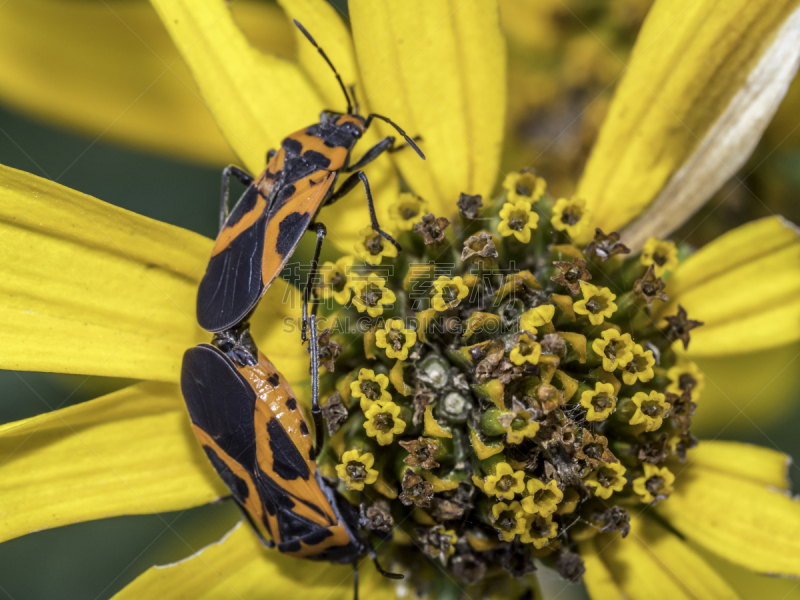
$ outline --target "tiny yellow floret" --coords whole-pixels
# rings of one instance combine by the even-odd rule
[[[395,246],[370,227],[366,227],[359,232],[360,238],[355,247],[356,255],[370,265],[377,265],[381,264],[383,257],[394,258],[398,255],[398,251]]]
[[[672,484],[674,483],[675,477],[666,466],[660,468],[655,465],[648,463],[644,463],[644,475],[633,480],[633,491],[638,494],[642,502],[646,503],[650,503],[656,500],[664,499],[673,492]]]
[[[526,331],[522,331],[518,335],[516,344],[509,354],[509,359],[516,365],[520,366],[526,363],[534,365],[538,363],[542,353],[541,345]]]
[[[362,368],[359,372],[358,379],[350,383],[351,394],[353,398],[359,398],[362,410],[366,411],[374,402],[380,401],[387,402],[391,400],[391,394],[388,390],[389,378],[383,374],[377,374],[371,369]]]
[[[397,231],[409,231],[413,229],[414,224],[420,220],[421,216],[430,212],[426,201],[420,197],[410,193],[401,193],[398,197],[397,201],[389,207],[389,216]]]
[[[673,270],[678,264],[678,251],[676,245],[670,241],[663,241],[652,237],[648,239],[643,248],[640,257],[640,261],[642,265],[647,266],[653,265],[656,277],[660,277],[667,271]]]
[[[662,423],[668,412],[670,405],[666,400],[664,394],[652,390],[649,395],[645,392],[639,392],[634,395],[632,399],[637,408],[635,413],[629,422],[632,425],[645,424],[645,431],[650,432],[658,430],[661,427]]]
[[[376,332],[376,346],[385,350],[387,357],[403,361],[407,359],[410,348],[416,343],[417,335],[415,331],[405,328],[403,320],[394,318],[387,320],[385,324],[385,328]]]
[[[587,409],[586,419],[591,422],[602,421],[608,418],[614,411],[616,407],[616,397],[614,391],[614,386],[610,383],[597,382],[594,390],[584,391],[581,396],[580,405]]]
[[[377,317],[382,314],[385,306],[390,306],[396,301],[396,297],[395,293],[386,287],[386,279],[378,276],[376,273],[371,273],[365,277],[361,276],[351,278],[350,286],[354,293],[352,301],[358,312],[365,312],[372,317]]]
[[[612,372],[619,368],[626,366],[633,359],[633,353],[634,343],[629,333],[621,334],[615,329],[607,329],[601,333],[601,338],[595,339],[592,343],[592,349],[597,355],[602,357],[602,366],[605,371]]]
[[[555,512],[559,504],[564,497],[563,492],[559,489],[556,480],[551,480],[546,483],[536,479],[532,479],[527,482],[527,487],[528,495],[522,499],[521,503],[524,510],[530,514],[538,514],[545,517],[550,515]]]
[[[337,476],[344,482],[347,489],[350,490],[362,491],[365,485],[372,485],[377,479],[379,474],[377,470],[371,468],[374,463],[374,456],[369,452],[362,454],[356,449],[351,449],[342,455],[340,464],[336,466]]]
[[[319,269],[320,276],[322,281],[317,289],[322,298],[325,300],[332,298],[340,305],[346,305],[349,300],[351,295],[350,280],[350,271],[355,260],[354,256],[345,256],[334,262],[325,262]]]
[[[598,325],[602,324],[605,318],[610,318],[617,309],[617,305],[613,301],[617,298],[607,287],[600,287],[581,281],[581,288],[583,295],[583,299],[578,301],[573,304],[573,309],[576,314],[586,315],[592,325]]]
[[[588,225],[590,218],[590,213],[586,209],[586,200],[573,196],[571,199],[561,198],[554,205],[552,211],[552,224],[555,229],[559,231],[566,231],[568,236],[574,238],[580,234]]]
[[[518,200],[516,203],[506,202],[499,213],[500,221],[497,231],[502,237],[508,237],[512,235],[520,242],[526,244],[530,242],[532,230],[537,228],[539,216],[536,212],[532,211],[532,206],[530,202],[523,200]]]
[[[613,492],[618,492],[622,490],[626,483],[625,474],[626,468],[619,463],[613,463],[601,462],[597,469],[585,480],[586,484],[594,488],[594,495],[602,499],[609,499]]]
[[[395,435],[401,434],[406,429],[406,422],[399,418],[401,408],[391,401],[376,401],[364,412],[367,419],[364,425],[367,435],[375,438],[381,446],[389,445],[393,440]]]
[[[439,312],[447,310],[456,307],[469,293],[469,289],[464,283],[463,277],[457,276],[452,279],[446,276],[440,276],[433,284],[435,292],[432,303],[435,310]]]

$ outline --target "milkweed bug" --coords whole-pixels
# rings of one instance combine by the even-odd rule
[[[357,511],[324,480],[317,470],[308,425],[290,386],[266,356],[257,350],[246,323],[215,335],[211,344],[202,344],[186,351],[182,363],[181,387],[196,436],[213,466],[232,493],[233,497],[265,546],[295,557],[354,565],[355,599],[358,595],[357,561],[365,554],[370,554],[382,576],[398,579],[403,575],[385,572],[377,562],[375,552],[369,540],[359,535]]]
[[[347,112],[322,111],[319,122],[287,136],[278,151],[270,151],[265,171],[256,179],[233,165],[223,171],[219,233],[205,274],[199,286],[197,298],[197,316],[199,324],[211,333],[225,331],[246,320],[270,285],[280,272],[307,230],[313,230],[317,236],[315,255],[304,292],[302,338],[305,343],[308,324],[308,304],[321,244],[326,234],[324,224],[314,222],[320,207],[334,203],[362,182],[365,190],[372,228],[388,241],[399,248],[395,240],[380,228],[368,180],[362,168],[384,152],[397,150],[394,136],[386,137],[370,149],[354,164],[349,163],[352,149],[376,118],[391,124],[411,147],[424,159],[424,155],[412,139],[389,118],[374,113],[364,117],[360,115],[340,76],[328,57],[305,28],[295,20],[295,24],[324,59],[335,75],[347,102]],[[311,314],[310,337],[312,372],[312,412],[317,432],[317,447],[322,445],[322,423],[318,400],[318,359],[315,314]],[[235,177],[248,187],[228,215],[228,191],[231,176]],[[340,173],[352,173],[335,192],[333,187]]]

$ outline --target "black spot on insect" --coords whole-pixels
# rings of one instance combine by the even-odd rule
[[[296,540],[293,540],[281,543],[278,548],[280,552],[285,553],[298,552],[301,550],[301,546],[300,541]]]
[[[303,153],[303,157],[311,164],[320,169],[326,169],[330,166],[331,160],[323,154],[319,152],[313,150],[309,150]]]
[[[280,383],[280,378],[278,374],[274,373],[268,377],[267,380],[269,384],[273,387],[277,387]]]
[[[285,150],[287,154],[292,155],[298,155],[302,154],[303,147],[302,143],[294,139],[287,137],[282,142],[282,146]]]
[[[275,247],[276,252],[282,256],[285,256],[293,250],[302,236],[306,229],[309,219],[308,213],[295,212],[288,215],[280,222],[279,231],[276,242]]]
[[[302,540],[306,545],[313,546],[319,544],[327,538],[332,536],[334,534],[327,528],[320,528],[309,534],[305,536]]]
[[[278,477],[288,481],[300,478],[307,480],[310,475],[307,464],[292,440],[277,419],[272,419],[267,424],[267,431],[273,456],[273,470]]]
[[[309,434],[309,430],[307,425],[304,421],[300,423],[300,428],[301,432],[304,436]]]
[[[297,407],[297,402],[295,398],[290,398],[286,400],[286,404],[287,408],[291,411],[295,411]]]

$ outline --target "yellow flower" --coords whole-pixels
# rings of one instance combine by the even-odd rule
[[[668,392],[680,395],[687,391],[691,391],[691,396],[693,401],[697,401],[705,386],[705,376],[694,362],[688,359],[684,356],[680,356],[676,365],[667,371],[667,376],[671,382],[666,388]]]
[[[584,298],[574,303],[573,308],[576,314],[586,315],[592,325],[600,325],[607,318],[611,317],[617,309],[617,305],[613,302],[616,297],[607,287],[600,287],[581,281],[581,288]]]
[[[325,300],[332,298],[339,304],[345,306],[350,299],[351,292],[350,283],[350,271],[355,259],[351,256],[344,256],[334,263],[329,261],[322,264],[319,269],[319,273],[322,280],[321,285],[317,288],[321,297]]]
[[[674,243],[670,241],[663,241],[651,237],[646,242],[640,256],[640,262],[645,266],[653,265],[656,277],[661,277],[665,272],[673,270],[678,264],[678,250]]]
[[[397,201],[389,207],[389,216],[398,231],[409,231],[413,229],[414,224],[421,220],[422,215],[428,214],[430,211],[425,200],[410,193],[403,193],[398,196]]]
[[[383,257],[391,258],[395,258],[398,253],[397,248],[391,243],[370,227],[365,227],[360,232],[361,239],[356,243],[355,250],[356,255],[370,265],[377,265],[381,264]]]
[[[526,363],[533,364],[538,364],[542,351],[540,344],[534,340],[527,331],[521,331],[518,335],[516,343],[509,355],[511,362],[517,365],[522,365]]]
[[[501,539],[505,541],[512,541],[517,534],[521,534],[525,531],[526,519],[525,514],[518,501],[514,501],[509,504],[502,502],[497,502],[491,507],[492,523],[499,533]]]
[[[432,303],[435,310],[441,312],[456,307],[469,293],[469,289],[464,283],[462,277],[458,276],[452,279],[446,276],[440,276],[433,284],[435,291]]]
[[[406,360],[410,349],[416,342],[417,337],[416,332],[410,329],[405,329],[402,319],[389,319],[385,324],[385,329],[376,331],[376,343],[377,347],[385,349],[387,357],[400,360]]]
[[[350,490],[362,491],[365,485],[372,485],[377,479],[379,474],[377,470],[371,468],[374,463],[374,458],[372,454],[368,452],[362,454],[356,449],[351,449],[342,455],[340,464],[336,465],[336,471],[339,478],[344,481],[347,489]]]
[[[525,530],[520,537],[520,542],[533,544],[535,548],[540,549],[549,544],[551,539],[555,537],[557,533],[557,528],[556,524],[552,522],[552,515],[534,515],[527,517]]]
[[[609,499],[614,492],[622,491],[626,483],[625,475],[626,469],[619,463],[610,463],[602,462],[584,482],[593,488],[594,495],[605,500]]]
[[[520,325],[521,329],[535,335],[538,327],[541,327],[551,322],[555,312],[554,305],[544,304],[531,309],[523,314],[520,319]]]
[[[513,172],[508,174],[503,181],[503,187],[506,191],[509,202],[513,204],[523,201],[533,204],[539,200],[546,190],[547,186],[546,181],[542,178],[536,176],[532,171],[524,171],[522,172]]]
[[[627,385],[634,385],[637,381],[646,382],[650,381],[654,376],[653,366],[655,365],[655,359],[651,350],[644,351],[641,345],[635,344],[633,347],[632,358],[626,365],[621,367],[623,382]]]
[[[383,447],[393,442],[394,436],[402,433],[406,427],[406,422],[400,418],[401,408],[391,401],[376,401],[369,406],[364,412],[367,419],[364,424],[364,428],[368,436],[376,438],[377,442]]]
[[[661,468],[648,463],[644,463],[644,475],[633,480],[633,491],[638,494],[642,502],[649,503],[666,498],[674,491],[672,485],[675,481],[675,477],[666,466]]]
[[[378,401],[387,402],[391,401],[391,394],[388,390],[389,378],[383,374],[377,374],[371,369],[361,368],[357,380],[350,383],[351,396],[360,400],[362,410],[366,411],[373,403]]]
[[[517,240],[525,244],[529,243],[531,238],[531,231],[537,227],[539,215],[531,210],[532,206],[531,202],[524,200],[517,200],[515,203],[509,202],[505,203],[499,213],[500,221],[497,231],[501,236],[506,237],[514,235]]]
[[[513,500],[516,494],[522,494],[525,489],[524,479],[525,475],[523,471],[515,471],[507,462],[500,462],[495,466],[494,473],[482,479],[477,476],[473,475],[473,481],[477,480],[481,480],[481,488],[487,496],[495,496],[508,500]]]
[[[523,508],[527,513],[534,514],[538,514],[544,517],[551,515],[556,509],[564,496],[563,492],[559,489],[555,479],[545,483],[537,479],[532,479],[527,482],[527,487],[528,495],[523,498],[521,502]]]
[[[592,343],[592,349],[598,356],[602,357],[602,364],[604,371],[613,372],[618,368],[625,367],[633,358],[634,343],[629,333],[621,334],[615,329],[607,329],[601,333],[601,338],[595,339]]]
[[[367,277],[356,276],[352,276],[350,286],[353,291],[352,303],[359,312],[365,312],[372,317],[377,317],[382,314],[385,306],[390,306],[395,302],[396,297],[395,293],[386,287],[386,279],[381,277],[374,273],[370,273]]]
[[[559,231],[566,231],[568,235],[572,238],[576,237],[587,227],[590,220],[590,215],[586,208],[586,200],[576,197],[572,197],[571,199],[561,198],[557,201],[553,208],[552,226]]]
[[[113,394],[1,427],[0,478],[15,490],[2,499],[4,540],[49,527],[116,515],[181,510],[230,496],[192,436],[178,385],[183,350],[209,340],[192,319],[198,280],[214,244],[200,236],[120,210],[51,182],[0,167],[4,291],[0,295],[6,338],[26,341],[4,347],[6,368],[143,380]],[[621,234],[634,255],[650,236],[668,236],[710,197],[743,163],[789,83],[796,57],[795,7],[786,0],[734,0],[723,12],[706,0],[656,0],[616,91],[576,192],[592,215],[591,226],[577,236],[583,245],[596,227]],[[402,151],[366,167],[380,221],[391,224],[387,213],[398,192],[396,166],[407,186],[427,199],[434,214],[455,216],[454,199],[462,193],[490,195],[500,157],[506,94],[503,46],[495,3],[469,3],[453,15],[455,27],[435,29],[451,15],[446,4],[410,0],[395,7],[382,1],[350,0],[351,30],[374,32],[369,38],[353,36],[329,4],[283,2],[282,7],[257,7],[255,16],[289,14],[310,26],[348,83],[360,80],[369,91],[369,110],[388,115],[423,138],[429,161],[420,166]],[[200,92],[178,85],[182,95],[157,94],[148,111],[113,133],[117,139],[220,165],[235,160],[255,175],[263,169],[265,149],[278,148],[285,134],[312,123],[323,107],[343,109],[341,93],[322,59],[309,47],[298,45],[298,59],[249,41],[235,23],[259,24],[259,19],[236,19],[218,0],[154,0],[155,12],[145,5],[115,7],[113,14],[161,16],[167,34],[158,56],[184,57]],[[783,454],[736,443],[702,442],[697,451],[674,439],[676,451],[690,454],[669,498],[652,508],[659,519],[632,519],[631,528],[657,559],[647,561],[629,539],[607,533],[569,545],[585,558],[587,591],[593,596],[640,597],[642,580],[661,592],[673,589],[675,577],[707,583],[710,597],[735,597],[735,591],[709,564],[711,554],[751,571],[796,576],[800,520],[785,477]],[[707,326],[693,332],[688,358],[724,362],[733,374],[735,363],[791,345],[800,339],[800,307],[790,301],[799,286],[795,229],[778,218],[768,218],[734,229],[672,268],[667,289],[670,301],[652,309],[656,329],[681,306]],[[128,105],[114,107],[74,79],[25,74],[64,72],[58,41],[66,34],[60,16],[92,8],[51,6],[48,11],[28,12],[28,3],[9,3],[0,43],[20,57],[1,94],[7,103],[100,134]],[[194,594],[196,582],[212,570],[209,597],[242,588],[253,594],[289,598],[299,590],[283,556],[263,548],[245,523],[218,542],[169,567],[147,570],[118,595],[122,599]],[[277,279],[251,318],[254,340],[272,357],[303,403],[307,399],[308,359],[294,332],[283,330],[297,318],[297,304],[281,300],[297,291]],[[143,89],[159,75],[129,66],[116,36],[78,61],[86,73],[126,71],[120,86]],[[351,249],[364,222],[364,194],[354,193],[319,214],[339,248]],[[302,566],[327,596],[343,578],[348,568],[308,562]],[[574,79],[586,82],[608,67],[585,43],[576,51]],[[558,517],[519,536],[533,543],[559,533]],[[358,145],[354,158],[392,129],[377,122]],[[35,72],[37,51],[51,49],[50,59]],[[262,21],[290,33],[284,16]],[[579,356],[580,338],[571,335],[567,352]],[[28,15],[36,27],[17,28],[18,15]],[[404,56],[403,71],[392,76],[396,56]],[[373,582],[377,595],[390,593],[384,582]],[[81,35],[77,43],[90,45],[97,36]],[[212,133],[211,113],[224,133]],[[431,99],[449,116],[430,110]],[[763,373],[741,368],[751,380]],[[541,24],[542,40],[555,35]],[[434,29],[437,44],[424,43]],[[486,384],[500,380],[489,370]]]
[[[614,391],[614,386],[610,383],[604,383],[598,382],[593,390],[584,391],[581,396],[580,405],[587,409],[586,419],[591,422],[604,420],[610,416],[616,409],[616,397]]]
[[[670,406],[666,401],[664,395],[656,391],[652,391],[648,394],[644,392],[638,392],[633,396],[632,400],[637,408],[635,413],[631,418],[629,422],[631,425],[635,425],[644,423],[646,431],[650,432],[658,430],[661,426],[664,418],[667,414]]]

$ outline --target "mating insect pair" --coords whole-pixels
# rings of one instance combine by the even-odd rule
[[[318,381],[319,363],[315,305],[307,311],[326,227],[314,221],[321,207],[333,203],[362,183],[366,194],[372,228],[399,249],[396,241],[379,227],[368,179],[361,169],[384,152],[397,150],[394,137],[385,137],[351,166],[350,153],[375,118],[389,123],[422,158],[426,158],[411,138],[390,119],[373,113],[364,118],[328,57],[301,24],[293,22],[316,48],[333,71],[347,101],[347,113],[323,111],[319,122],[285,137],[279,150],[267,153],[267,167],[257,179],[231,165],[223,173],[220,231],[197,296],[197,316],[201,327],[215,334],[213,341],[188,350],[184,356],[181,385],[196,437],[264,544],[293,556],[355,565],[366,552],[375,560],[375,553],[367,539],[359,534],[357,512],[317,473],[315,460],[324,440]],[[265,355],[256,348],[246,322],[308,229],[316,233],[317,243],[303,297],[302,341],[309,332],[312,380],[312,412],[317,443],[312,444],[308,426],[290,386]],[[248,187],[228,215],[229,181],[232,175]],[[337,190],[333,189],[340,173],[352,173]],[[377,569],[386,577],[403,577],[383,571],[376,562]]]

